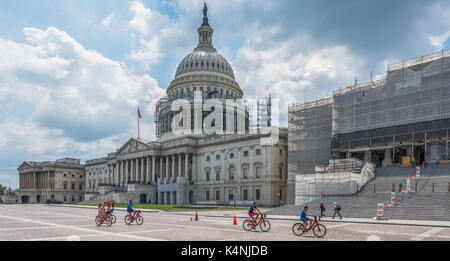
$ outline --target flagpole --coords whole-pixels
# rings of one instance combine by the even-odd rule
[[[139,106],[138,108],[138,118],[137,116],[138,120],[138,141],[140,138],[140,131],[139,128],[140,130],[139,121],[139,117],[140,119],[139,114]]]

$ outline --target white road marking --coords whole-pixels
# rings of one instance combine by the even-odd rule
[[[130,235],[122,235],[119,233],[103,231],[77,227],[66,225],[62,225],[48,222],[38,221],[27,219],[15,217],[11,217],[2,215],[0,215],[0,217],[4,218],[8,218],[18,220],[25,222],[28,222],[50,226],[58,226],[67,228],[72,229],[89,232],[93,232],[100,233],[105,235],[118,236],[127,237],[132,239],[150,241],[164,241],[161,239],[153,238],[149,237],[145,237]]]
[[[56,228],[61,227],[66,225],[56,225],[54,226],[50,226],[32,227],[28,227],[10,228],[0,228],[0,231],[10,231],[21,230],[38,229]],[[92,225],[74,225],[77,227],[92,227]]]
[[[62,236],[58,237],[54,237],[40,238],[26,239],[22,239],[16,241],[54,241],[58,240],[65,239],[67,240],[68,236]],[[80,235],[77,237],[92,237],[101,236],[101,234],[92,234],[88,235]]]
[[[428,237],[430,237],[438,233],[444,229],[445,228],[433,228],[423,233],[411,238],[411,240],[418,241],[420,241]]]

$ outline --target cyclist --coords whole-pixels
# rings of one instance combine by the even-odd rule
[[[127,211],[130,215],[131,218],[134,219],[136,214],[136,211],[133,207],[133,203],[131,199],[127,205]]]
[[[99,203],[98,208],[98,215],[103,221],[105,217],[105,214],[106,216],[105,210],[103,206],[103,203]]]
[[[257,229],[255,228],[256,226],[256,221],[258,216],[259,216],[260,212],[257,208],[256,206],[257,204],[256,202],[252,202],[254,203],[250,206],[249,213],[248,213],[252,220],[253,225],[252,229]],[[256,212],[256,217],[255,215]]]
[[[309,210],[308,206],[305,206],[301,213],[300,217],[301,221],[303,221],[305,223],[305,227],[307,227],[307,222],[310,221],[312,222],[312,219],[310,219],[306,216],[313,216],[312,214],[308,213],[308,208]]]

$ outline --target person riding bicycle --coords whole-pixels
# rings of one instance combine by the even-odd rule
[[[257,217],[259,216],[260,212],[257,208],[256,206],[257,204],[256,202],[252,202],[254,203],[250,206],[249,213],[248,213],[252,220],[253,226],[254,224],[253,229],[255,229]],[[256,217],[255,215],[256,212]]]
[[[312,221],[312,219],[310,219],[306,216],[312,216],[313,218],[313,215],[309,213],[308,212],[308,208],[309,210],[308,206],[305,206],[301,213],[300,217],[301,221],[303,221],[306,226],[308,221]]]
[[[131,199],[127,205],[127,211],[130,215],[130,218],[131,216],[134,220],[136,214],[136,210],[133,207],[133,203]]]
[[[105,211],[103,204],[104,203],[99,203],[98,208],[98,216],[102,218],[103,219],[104,219],[106,214]]]

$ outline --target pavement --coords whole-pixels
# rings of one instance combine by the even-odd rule
[[[291,229],[297,218],[290,216],[268,216],[272,228],[267,232],[263,232],[259,229],[250,233],[243,230],[242,223],[246,216],[246,210],[206,210],[198,211],[199,221],[190,221],[191,216],[194,220],[195,211],[185,211],[169,212],[153,210],[143,210],[144,223],[140,226],[136,224],[126,225],[123,220],[126,212],[118,209],[114,212],[118,221],[110,227],[104,225],[97,227],[94,221],[97,211],[95,207],[77,206],[17,205],[0,205],[0,240],[39,241],[150,241],[163,241],[167,240],[186,241],[368,241],[450,241],[450,225],[442,223],[422,223],[415,221],[404,221],[394,220],[384,221],[351,219],[333,220],[324,220],[320,222],[327,227],[327,235],[323,238],[316,238],[311,231],[300,237],[294,235]],[[238,225],[233,225],[234,216],[237,217]]]

